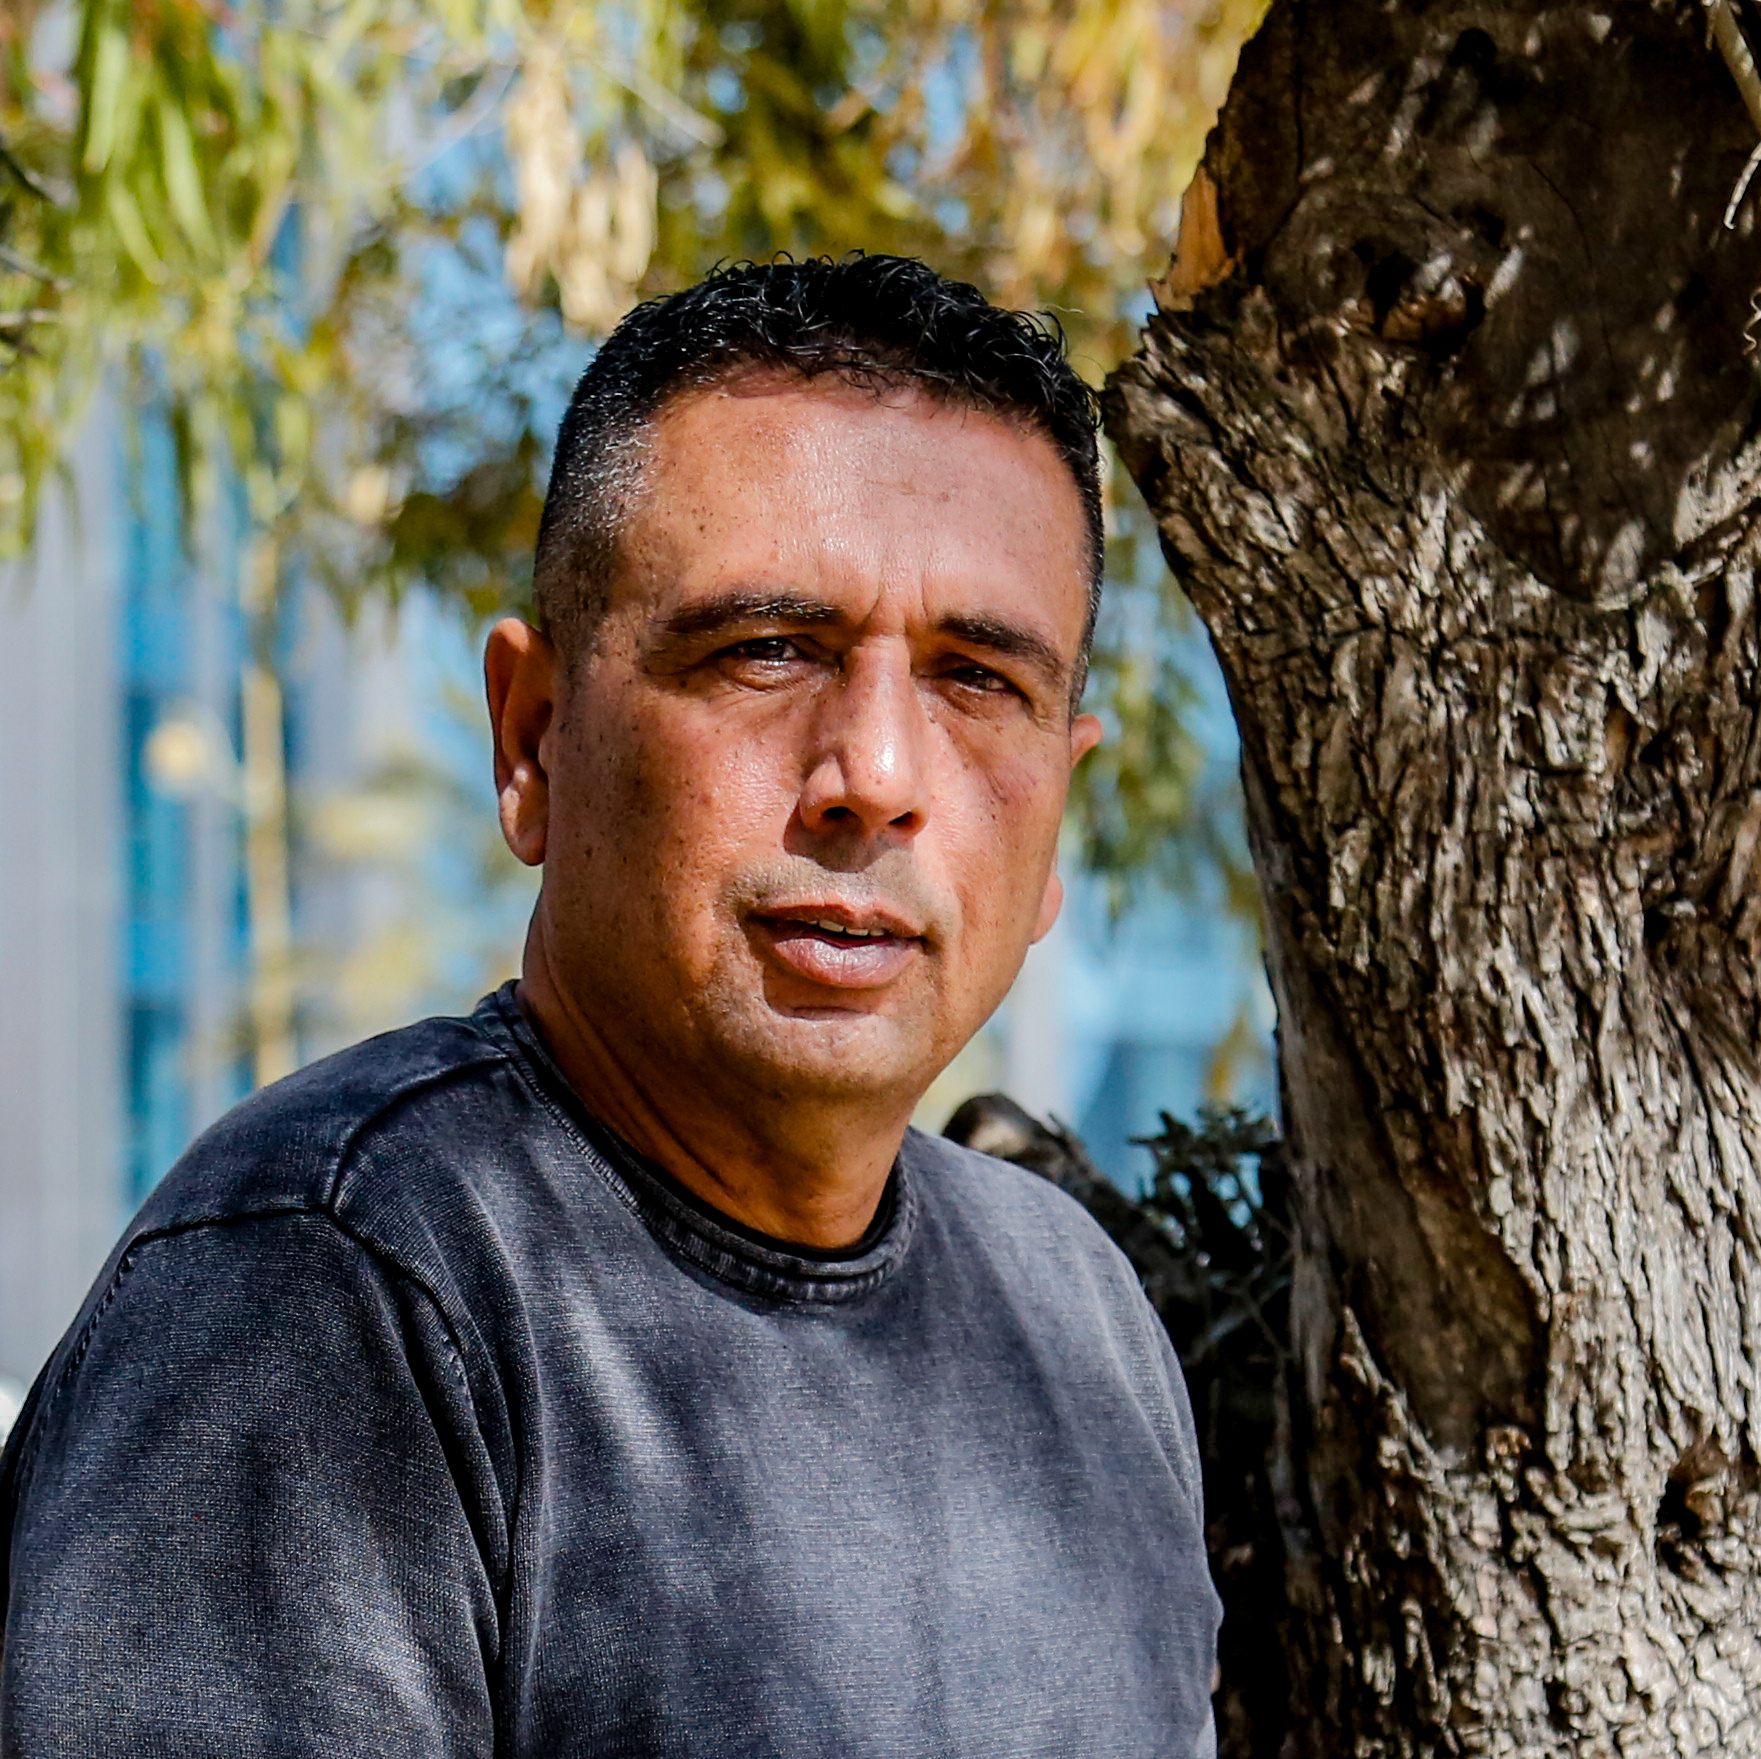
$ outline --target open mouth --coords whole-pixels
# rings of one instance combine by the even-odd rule
[[[924,949],[921,938],[888,921],[807,913],[762,914],[751,919],[761,941],[778,964],[794,974],[819,984],[846,989],[875,988],[892,981]]]
[[[888,929],[880,927],[855,927],[822,918],[818,919],[779,919],[783,922],[828,940],[832,944],[858,944],[876,939],[895,938]]]

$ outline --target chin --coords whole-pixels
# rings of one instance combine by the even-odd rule
[[[884,1016],[841,1009],[782,1011],[767,1008],[726,1043],[730,1059],[746,1066],[755,1082],[780,1093],[881,1097],[897,1095],[914,1103],[917,1091],[927,1086],[939,1067],[918,1035],[901,1030],[900,1023]]]

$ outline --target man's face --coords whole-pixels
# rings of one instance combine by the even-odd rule
[[[1099,735],[1093,717],[1071,717],[1071,689],[1088,599],[1084,512],[1067,468],[1042,434],[904,391],[879,395],[832,380],[740,379],[674,399],[654,422],[596,645],[570,662],[540,754],[547,783],[520,854],[546,861],[542,911],[554,978],[605,1037],[653,1068],[759,1098],[859,1096],[909,1105],[991,1013],[1059,905],[1054,855],[1071,767]]]

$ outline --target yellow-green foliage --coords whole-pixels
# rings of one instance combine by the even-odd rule
[[[523,0],[86,0],[10,37],[2,128],[22,177],[7,175],[6,244],[57,280],[14,270],[4,278],[8,323],[29,311],[27,350],[6,375],[5,463],[34,483],[100,362],[139,362],[146,352],[199,460],[220,441],[249,480],[259,517],[276,517],[301,490],[324,486],[339,507],[360,463],[343,436],[314,485],[313,437],[337,411],[358,402],[352,323],[368,297],[394,298],[408,262],[382,230],[409,216],[410,181],[452,133],[501,134],[509,175],[477,179],[460,199],[502,235],[509,278],[524,297],[594,334],[638,297],[691,279],[717,258],[864,247],[915,250],[1009,301],[1057,309],[1093,368],[1110,363],[1127,341],[1123,305],[1164,262],[1184,183],[1258,0],[1223,0],[1202,11],[1163,0],[634,0],[599,7]],[[57,67],[53,38],[71,21],[73,53]],[[388,513],[356,485],[356,512]]]
[[[315,568],[349,594],[425,579],[482,607],[520,592],[548,439],[539,413],[485,387],[498,419],[450,433],[452,466],[436,475],[407,319],[435,252],[460,252],[504,279],[544,324],[599,335],[636,299],[688,282],[718,259],[865,248],[917,253],[1009,302],[1057,311],[1088,376],[1098,378],[1128,347],[1127,302],[1165,265],[1184,186],[1258,0],[567,0],[80,0],[42,12],[15,2],[0,21],[6,76],[0,120],[9,157],[0,185],[0,547],[25,544],[37,498],[105,375],[123,402],[153,398],[177,434],[186,490],[199,505],[225,465],[275,556]]]

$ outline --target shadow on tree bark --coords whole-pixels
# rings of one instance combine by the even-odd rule
[[[1289,1304],[1292,1261],[1287,1174],[1283,1147],[1271,1122],[1236,1110],[1203,1110],[1195,1127],[1163,1114],[1161,1132],[1141,1140],[1154,1157],[1154,1171],[1146,1190],[1133,1199],[1098,1170],[1073,1132],[1040,1123],[1005,1095],[969,1099],[948,1121],[947,1137],[1035,1172],[1079,1200],[1131,1260],[1185,1367],[1203,1459],[1209,1556],[1224,1609],[1215,1704],[1220,1759],[1277,1759],[1295,1752],[1290,1667],[1302,1665],[1306,1626],[1290,1619],[1290,1593],[1315,1566],[1311,1519],[1292,1471]]]

